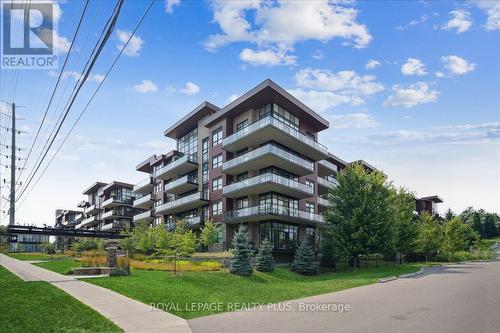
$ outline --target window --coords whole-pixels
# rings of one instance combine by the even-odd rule
[[[208,162],[208,158],[209,142],[209,138],[207,137],[202,140],[202,162]]]
[[[265,167],[267,168],[260,169],[259,174],[263,174],[270,173],[289,179],[297,181],[299,180],[299,177],[293,174],[281,169],[274,167]]]
[[[162,217],[155,217],[154,224],[154,225],[158,225],[162,223]]]
[[[186,155],[194,155],[194,157],[197,153],[198,131],[197,127],[191,131],[183,136],[178,138],[177,143],[178,148],[177,150],[182,153]]]
[[[298,235],[298,226],[284,223],[276,222],[262,222],[260,225],[261,236],[261,240],[268,239],[272,244],[274,249],[281,250],[292,250],[296,248],[299,242]]]
[[[222,127],[220,127],[218,128],[212,132],[212,146],[214,146],[218,145],[222,143],[223,136],[223,132]]]
[[[215,201],[212,205],[212,215],[214,216],[223,214],[222,213],[222,200],[217,200],[219,201]]]
[[[248,172],[243,172],[245,173],[238,174],[236,177],[236,182],[238,182],[244,180],[248,178]]]
[[[305,207],[307,212],[314,213],[315,213],[315,207],[314,203],[310,202],[306,202]]]
[[[155,193],[159,193],[162,192],[162,186],[161,182],[160,182],[156,184],[155,187]]]
[[[306,239],[311,245],[315,245],[315,228],[313,227],[306,227],[305,232]]]
[[[314,191],[314,182],[308,179],[306,179],[305,182],[306,185],[312,187]]]
[[[222,165],[223,158],[222,153],[217,155],[212,158],[212,169],[219,167],[223,166]]]
[[[224,232],[222,224],[216,224],[217,236],[217,243],[222,243],[224,238]]]
[[[299,119],[293,115],[283,108],[275,104],[269,104],[259,109],[259,118],[261,119],[268,116],[271,116],[276,119],[295,129],[295,130],[299,130]]]
[[[249,121],[250,120],[246,119],[245,120],[237,124],[236,129],[236,131],[239,131],[245,128],[249,125]]]
[[[298,216],[299,212],[298,207],[298,199],[290,198],[280,194],[276,193],[267,193],[259,195],[259,209],[261,212],[281,214],[280,215]]]
[[[154,206],[155,208],[162,204],[162,200],[161,199],[159,200],[154,201]]]
[[[249,202],[248,197],[241,197],[243,198],[238,198],[236,201],[236,208],[238,209],[247,208],[249,204]]]
[[[223,181],[222,176],[221,176],[212,180],[212,191],[220,190],[222,189]]]

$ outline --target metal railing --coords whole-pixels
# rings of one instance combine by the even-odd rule
[[[314,149],[322,152],[327,154],[327,148],[323,145],[317,142],[313,139],[286,124],[279,120],[271,116],[266,117],[261,119],[225,138],[223,141],[223,146],[229,145],[262,128],[267,126],[271,126],[275,127],[286,134],[295,138],[301,141],[310,146]]]
[[[288,179],[288,178],[271,173],[266,173],[257,176],[224,186],[223,190],[223,194],[228,194],[232,192],[240,190],[244,188],[251,187],[255,186],[262,183],[272,182],[278,184],[291,188],[296,189],[305,193],[312,195],[314,194],[314,188],[310,186],[292,179]]]
[[[255,206],[243,208],[236,210],[230,211],[225,214],[226,220],[240,219],[245,217],[261,215],[278,215],[303,220],[315,222],[319,223],[323,222],[323,218],[321,214],[306,211],[283,206],[275,205],[258,205],[260,206]]]
[[[234,158],[228,161],[224,162],[223,166],[223,170],[226,170],[264,155],[267,154],[273,154],[294,164],[300,165],[302,167],[311,171],[311,174],[314,170],[314,163],[306,160],[296,155],[276,146],[271,144],[268,144],[264,146],[256,149]]]

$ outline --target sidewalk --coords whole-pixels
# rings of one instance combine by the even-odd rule
[[[73,277],[56,273],[7,256],[0,253],[0,264],[10,271],[18,276],[25,281],[46,281],[64,291],[95,310],[127,332],[157,332],[188,333],[192,332],[186,320],[166,312],[162,311],[152,311],[148,305],[124,296],[113,291],[78,280]]]

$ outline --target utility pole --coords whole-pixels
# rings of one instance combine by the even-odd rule
[[[11,170],[10,193],[10,218],[9,225],[15,225],[15,203],[16,181],[16,136],[16,122],[15,103],[11,103],[12,111],[12,127],[11,132],[12,136],[11,149]]]

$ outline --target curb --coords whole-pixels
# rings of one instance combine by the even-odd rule
[[[424,268],[422,267],[419,271],[412,273],[404,274],[399,276],[399,278],[408,278],[420,275],[424,273]]]
[[[388,277],[380,279],[379,280],[378,282],[380,283],[384,283],[392,281],[397,280],[397,277],[395,276],[390,276],[392,277]]]

